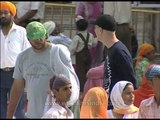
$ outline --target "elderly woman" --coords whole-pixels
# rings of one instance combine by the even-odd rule
[[[152,62],[155,58],[155,50],[154,46],[148,43],[145,43],[141,45],[138,50],[138,54],[135,68],[137,83],[137,87],[141,85],[143,75],[146,69]]]
[[[80,118],[108,118],[108,115],[106,111],[108,106],[108,97],[106,91],[101,87],[93,87],[95,88],[91,88],[86,94],[82,103],[80,114]]]
[[[123,119],[128,118],[137,118],[138,116],[138,108],[133,105],[134,100],[134,96],[133,91],[134,93],[134,88],[132,83],[127,81],[120,81],[116,83],[113,88],[111,92],[111,101],[113,105],[113,109],[108,110],[108,117],[111,118],[119,118]]]

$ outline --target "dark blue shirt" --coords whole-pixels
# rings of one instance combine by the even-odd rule
[[[136,82],[135,73],[134,71],[132,59],[130,54],[126,46],[120,41],[117,41],[112,47],[108,49],[108,54],[105,61],[104,74],[105,72],[104,77],[103,86],[105,90],[106,90],[110,93],[113,87],[118,81],[122,81],[123,80],[132,82],[135,88],[136,88]]]

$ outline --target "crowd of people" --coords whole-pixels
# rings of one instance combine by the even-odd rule
[[[150,43],[143,43],[138,47],[136,35],[130,26],[131,18],[131,2],[120,2],[78,2],[76,7],[75,16],[75,23],[77,32],[73,38],[70,38],[62,32],[58,23],[51,20],[42,23],[40,19],[43,19],[44,13],[45,2],[18,2],[16,7],[12,2],[6,1],[0,1],[0,27],[1,37],[0,41],[1,55],[1,62],[0,71],[1,75],[0,86],[1,111],[0,118],[40,118],[44,119],[51,118],[69,118],[118,118],[122,119],[129,118],[160,118],[160,65],[154,63],[156,48]],[[136,43],[133,51],[132,46],[132,40]],[[136,59],[135,63],[132,62]],[[128,10],[123,9],[124,7]]]

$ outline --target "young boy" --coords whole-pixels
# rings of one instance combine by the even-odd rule
[[[87,79],[86,76],[87,71],[91,68],[92,59],[90,51],[91,48],[97,45],[97,42],[92,33],[87,32],[88,22],[86,19],[82,18],[81,18],[76,21],[76,25],[77,33],[73,38],[71,45],[70,44],[69,49],[71,53],[72,63],[77,65],[76,66],[75,69],[80,82],[80,92],[83,92],[84,85]]]
[[[52,97],[55,97],[55,101],[53,102],[52,107],[41,117],[44,118],[74,118],[74,116],[72,112],[67,106],[67,102],[69,101],[71,94],[71,90],[72,88],[70,80],[68,78],[61,74],[55,76],[50,80],[50,84],[51,90],[52,91],[54,96]]]
[[[160,113],[159,115],[160,111],[160,65],[157,65],[156,64],[148,66],[150,67],[146,72],[145,74],[147,79],[149,80],[151,85],[153,88],[155,95],[149,98],[142,101],[139,108],[139,114],[138,118],[160,118]]]

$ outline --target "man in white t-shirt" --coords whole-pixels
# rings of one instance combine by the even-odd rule
[[[41,19],[43,19],[45,10],[45,2],[37,2],[33,1],[35,2],[29,1],[23,1],[21,2],[17,2],[16,9],[17,7],[17,18],[15,19],[15,23],[16,23],[24,27],[26,27],[27,24],[32,21],[36,21],[40,22]]]
[[[72,65],[69,49],[63,45],[57,45],[47,42],[47,33],[42,23],[36,21],[32,21],[34,22],[29,23],[26,28],[27,33],[27,37],[32,47],[26,50],[19,55],[16,62],[15,69],[13,75],[14,81],[12,87],[10,98],[10,102],[8,107],[8,111],[7,118],[12,118],[17,104],[18,103],[18,99],[24,87],[26,88],[27,94],[27,98],[28,102],[26,118],[40,118],[43,116],[44,106],[45,108],[45,103],[48,93],[48,84],[50,79],[56,74],[62,74],[66,75],[69,79],[72,85],[72,94],[69,101],[67,102],[68,107],[72,107],[79,97],[79,81],[77,76]]]

